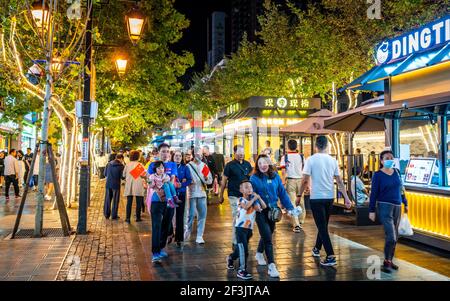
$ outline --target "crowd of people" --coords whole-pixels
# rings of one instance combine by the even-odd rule
[[[7,152],[0,152],[0,188],[3,188],[3,183],[5,186],[5,199],[7,202],[10,200],[9,191],[12,185],[14,190],[15,198],[17,199],[21,197],[20,190],[24,188],[27,184],[32,190],[36,191],[38,186],[39,162],[39,152],[38,150],[33,168],[31,166],[33,159],[33,154],[31,148],[27,148],[25,155],[22,150],[17,150],[12,148]],[[46,157],[45,171],[46,169],[45,184],[45,200],[51,200],[54,196],[53,177],[52,175],[50,161]],[[60,155],[56,154],[55,162],[56,172],[58,176],[60,161]],[[33,175],[29,183],[27,183],[28,174],[32,168],[33,170]],[[56,204],[54,203],[52,208],[56,210]]]
[[[291,218],[293,232],[301,234],[306,217],[305,198],[309,201],[313,219],[317,228],[316,243],[311,252],[313,257],[321,257],[322,246],[326,254],[325,258],[320,262],[322,266],[333,266],[337,264],[328,226],[335,193],[335,181],[345,201],[345,207],[350,208],[353,204],[347,194],[336,159],[328,154],[328,139],[324,136],[318,136],[315,143],[315,153],[307,159],[297,150],[296,140],[288,140],[288,152],[279,154],[280,176],[271,156],[271,150],[267,148],[257,157],[254,166],[246,159],[243,146],[234,146],[232,160],[226,163],[223,156],[217,153],[211,154],[208,147],[196,147],[184,152],[170,150],[170,146],[164,143],[147,155],[137,150],[110,155],[108,161],[103,153],[97,161],[100,177],[106,177],[104,212],[106,218],[118,219],[118,206],[121,194],[121,183],[124,179],[124,195],[127,199],[125,222],[130,223],[133,200],[136,204],[135,222],[140,222],[142,213],[146,211],[151,215],[152,239],[152,262],[159,263],[169,256],[166,245],[174,241],[179,248],[195,233],[195,242],[201,245],[205,244],[204,236],[210,195],[217,193],[220,205],[225,201],[225,193],[231,210],[231,252],[227,259],[227,269],[235,269],[235,260],[239,261],[236,277],[249,280],[253,276],[247,271],[248,247],[254,226],[258,227],[260,237],[255,259],[258,265],[267,266],[269,277],[279,277],[274,256],[273,234],[277,223],[284,213]],[[400,175],[392,167],[392,152],[384,151],[379,158],[381,170],[374,172],[371,197],[357,182],[356,188],[362,190],[366,196],[364,200],[370,203],[370,219],[375,220],[376,207],[386,233],[384,271],[390,272],[399,268],[392,261],[398,236],[398,226],[401,203],[408,204],[401,191]],[[193,228],[196,217],[198,226]]]

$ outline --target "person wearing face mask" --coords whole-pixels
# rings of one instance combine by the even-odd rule
[[[268,263],[268,273],[270,277],[277,278],[279,277],[279,273],[276,267],[274,260],[272,237],[275,229],[275,222],[269,218],[269,214],[270,208],[276,207],[279,198],[284,208],[286,208],[291,216],[294,209],[288,194],[283,185],[280,177],[271,162],[270,158],[266,154],[262,154],[257,157],[254,174],[250,178],[256,197],[260,196],[261,198],[267,206],[264,210],[256,213],[256,221],[261,238],[260,239],[256,255],[255,257],[259,265],[265,265],[267,264],[264,258],[263,251],[266,254]]]
[[[408,210],[407,200],[402,192],[403,187],[401,178],[398,171],[394,167],[394,160],[392,151],[387,150],[380,153],[380,170],[374,173],[372,180],[369,209],[369,217],[372,221],[376,221],[376,209],[378,209],[379,219],[384,228],[385,234],[385,240],[384,253],[385,259],[382,268],[384,272],[391,273],[392,270],[398,270],[398,266],[392,262],[394,256],[396,245],[398,238],[398,229],[401,212],[401,204],[403,203],[405,207],[404,210],[406,214]]]

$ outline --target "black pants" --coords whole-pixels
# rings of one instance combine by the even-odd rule
[[[256,212],[256,222],[261,236],[258,247],[257,252],[262,253],[265,251],[267,258],[269,264],[274,262],[272,235],[275,229],[275,222],[271,221],[268,216],[269,209],[267,208],[260,212]]]
[[[23,181],[25,184],[29,186],[29,183],[27,183],[27,180],[29,172],[29,168],[25,168],[25,171]]]
[[[179,207],[176,208],[176,213],[175,211],[176,217],[175,240],[177,242],[183,242],[184,238],[184,214],[186,202],[186,193],[179,193],[178,197],[181,202],[182,203],[178,203]]]
[[[142,196],[134,196],[134,197],[136,200],[136,219],[139,220],[141,219],[141,208],[143,201],[144,197]],[[130,220],[131,216],[132,206],[133,200],[133,196],[127,196],[126,216],[126,220]]]
[[[155,254],[159,253],[166,245],[169,229],[169,225],[172,220],[174,212],[173,208],[167,207],[167,202],[153,202],[151,205],[152,232],[152,253]]]
[[[11,184],[13,184],[14,188],[15,195],[16,197],[19,196],[19,189],[18,180],[15,175],[5,175],[5,197],[8,198],[9,198],[9,189]]]
[[[330,211],[333,203],[333,199],[310,199],[310,205],[318,232],[315,247],[320,250],[323,245],[328,257],[334,255],[334,253],[330,237],[328,230],[328,224],[330,215]]]
[[[252,230],[250,229],[240,227],[236,227],[236,234],[237,246],[234,250],[234,252],[229,256],[231,256],[233,260],[235,260],[239,258],[240,266],[239,270],[246,270],[247,266],[248,254],[248,244],[250,239],[252,235]]]
[[[168,235],[173,235],[173,227],[172,223],[175,212],[174,208],[167,207],[165,211],[161,225],[161,234],[160,249],[164,249],[166,247]]]
[[[118,189],[113,189],[107,188],[106,191],[104,205],[104,216],[107,218],[112,217],[112,219],[116,219],[118,216],[118,208],[120,197],[120,188]],[[112,204],[112,212],[111,209],[111,202]]]

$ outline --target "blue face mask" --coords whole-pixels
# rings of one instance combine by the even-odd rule
[[[394,167],[394,160],[384,160],[383,166],[388,169],[390,169]]]

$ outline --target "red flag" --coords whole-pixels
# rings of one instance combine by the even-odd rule
[[[145,171],[144,167],[140,164],[138,164],[134,169],[130,171],[130,173],[133,177],[134,179],[138,179]]]
[[[207,177],[209,173],[209,169],[207,165],[205,164],[202,170],[203,171],[201,171],[205,178]]]

